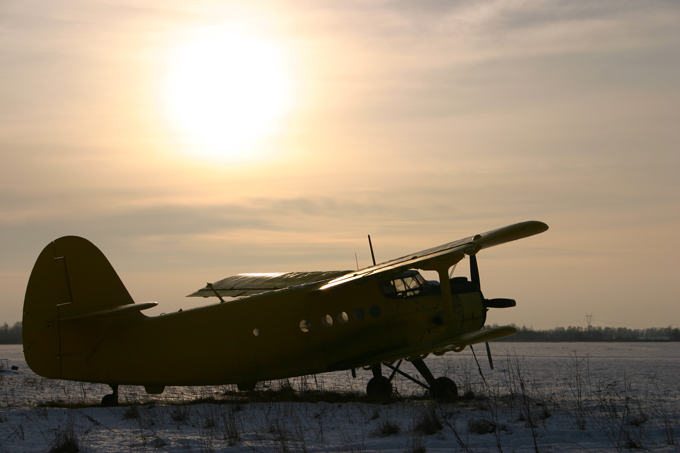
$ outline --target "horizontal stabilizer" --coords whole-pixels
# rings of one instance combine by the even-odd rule
[[[87,313],[84,313],[66,318],[58,319],[61,321],[67,321],[79,319],[90,319],[114,316],[125,315],[155,307],[159,303],[155,302],[144,302],[146,303],[131,304],[120,306],[110,309],[99,310]]]
[[[188,297],[201,297],[222,296],[233,297],[246,296],[297,286],[301,286],[328,281],[347,274],[352,271],[343,270],[345,271],[325,271],[303,272],[273,273],[253,273],[241,274],[225,278],[203,288],[187,296]]]

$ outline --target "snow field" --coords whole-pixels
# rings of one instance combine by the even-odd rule
[[[141,388],[122,386],[119,408],[96,407],[102,396],[110,391],[107,386],[46,379],[34,375],[23,363],[20,347],[2,347],[3,354],[20,367],[18,372],[0,373],[0,451],[67,451],[76,444],[82,452],[137,451],[359,452],[520,451],[620,451],[632,448],[653,451],[680,451],[678,384],[655,376],[628,378],[625,372],[612,371],[610,378],[595,377],[588,358],[575,355],[560,359],[567,367],[557,377],[549,378],[549,369],[531,369],[532,362],[517,356],[498,357],[494,374],[484,369],[484,380],[477,371],[477,363],[452,354],[433,360],[437,374],[450,374],[459,384],[461,400],[453,404],[427,400],[423,390],[403,379],[396,382],[397,394],[390,404],[371,404],[363,398],[364,379],[351,380],[345,372],[271,382],[268,387],[244,397],[231,386],[169,388],[163,395],[146,395]]]

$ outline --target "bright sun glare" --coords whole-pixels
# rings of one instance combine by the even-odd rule
[[[174,53],[168,81],[166,97],[170,118],[193,155],[200,155],[208,157],[247,160],[254,158],[255,143],[272,133],[290,103],[291,91],[289,76],[280,49],[270,42],[240,34],[212,33],[181,46]]]

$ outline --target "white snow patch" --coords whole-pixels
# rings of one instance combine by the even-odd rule
[[[0,451],[49,451],[60,442],[74,440],[83,452],[144,451],[352,452],[365,451],[407,452],[426,451],[616,451],[639,448],[651,451],[678,451],[680,447],[678,368],[677,343],[660,343],[642,348],[633,344],[522,344],[494,343],[496,370],[492,372],[485,363],[481,363],[485,384],[470,353],[452,354],[427,360],[435,376],[448,375],[458,382],[461,394],[467,391],[478,396],[450,404],[423,399],[424,390],[401,377],[394,383],[401,398],[390,404],[369,404],[360,395],[348,399],[336,392],[363,392],[370,373],[364,372],[354,381],[346,371],[269,383],[270,391],[261,392],[257,402],[246,400],[232,387],[170,387],[163,395],[146,395],[141,387],[120,387],[120,408],[94,407],[110,389],[103,385],[44,379],[27,369],[20,346],[0,346],[0,357],[19,367],[18,371],[0,373]],[[330,392],[325,402],[301,401],[300,394],[316,397],[318,390]],[[273,390],[289,387],[290,398],[280,398]]]

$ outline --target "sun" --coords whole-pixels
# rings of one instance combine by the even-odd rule
[[[181,45],[172,54],[165,95],[167,113],[174,130],[189,154],[215,158],[248,160],[254,157],[258,143],[273,133],[282,117],[290,106],[291,96],[290,76],[285,63],[282,50],[272,42],[240,33],[210,32]]]

